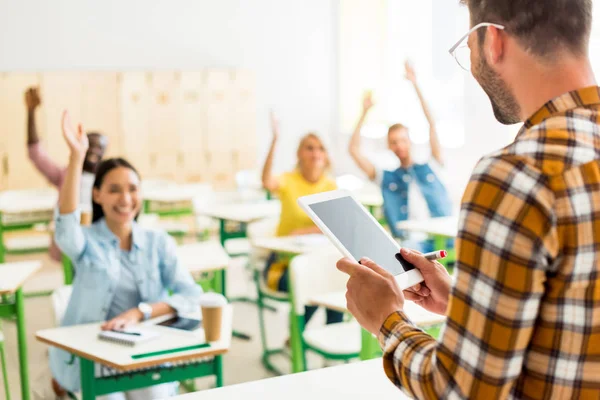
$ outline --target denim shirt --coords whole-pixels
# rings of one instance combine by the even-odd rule
[[[384,214],[390,228],[395,237],[405,237],[404,232],[397,229],[396,225],[398,222],[407,220],[409,215],[408,202],[409,196],[408,192],[410,187],[411,182],[415,182],[427,204],[431,217],[442,217],[451,215],[452,211],[452,204],[447,190],[429,164],[414,164],[407,168],[399,168],[394,171],[384,171],[382,181],[382,193],[384,201]]]
[[[62,252],[72,260],[76,272],[71,297],[61,324],[67,326],[105,321],[120,277],[120,241],[109,229],[104,219],[99,220],[89,227],[83,227],[79,224],[81,214],[77,211],[70,214],[56,216],[55,240]],[[134,279],[142,301],[147,303],[166,302],[179,313],[187,313],[197,311],[202,290],[194,281],[188,271],[177,261],[175,241],[164,232],[142,228],[134,222],[132,229],[132,244],[131,253]],[[71,391],[78,391],[80,387],[79,364],[77,358],[74,363],[70,354],[57,348],[50,348],[50,364],[53,375],[62,387]]]

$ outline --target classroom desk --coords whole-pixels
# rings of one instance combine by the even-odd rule
[[[409,232],[425,233],[432,236],[434,241],[434,248],[437,250],[441,250],[447,248],[447,240],[456,238],[458,234],[458,216],[453,216],[451,217],[434,218],[423,220],[414,220],[402,221],[397,224],[397,229],[403,230]],[[445,265],[449,262],[456,260],[456,255],[453,248],[449,253],[448,257],[440,262]]]
[[[206,273],[214,272],[214,277],[210,283],[210,287],[219,293],[223,291],[221,278],[221,274],[216,272],[223,271],[227,269],[230,263],[230,258],[222,246],[218,241],[212,240],[210,241],[187,244],[178,246],[177,251],[177,256],[179,261],[194,277],[198,283],[199,276]]]
[[[246,228],[248,223],[271,217],[275,217],[279,215],[280,211],[280,202],[275,200],[252,203],[244,203],[216,204],[205,207],[197,212],[198,214],[219,220],[220,229],[219,234],[221,245],[225,248],[225,242],[230,239],[242,238],[246,238]],[[227,230],[227,222],[229,222],[241,224],[241,229],[231,232]],[[223,294],[226,295],[226,276],[223,271],[222,278],[222,282]]]
[[[38,271],[41,267],[41,262],[23,262],[4,264],[0,264],[0,318],[16,318],[17,335],[20,370],[22,400],[27,400],[30,398],[29,393],[29,383],[27,353],[27,344],[24,309],[24,297],[22,291],[22,287],[25,281]],[[14,300],[10,298],[14,296]]]
[[[193,214],[193,202],[194,198],[203,194],[212,193],[211,185],[199,184],[178,184],[174,182],[163,182],[149,187],[143,187],[144,209],[144,213],[153,213],[162,216],[184,216]]]
[[[441,324],[445,322],[446,317],[425,310],[411,301],[406,301],[404,307],[404,311],[411,320],[418,326],[424,328]],[[308,305],[318,306],[342,312],[348,312],[346,304],[345,292],[337,292],[314,297],[308,300]],[[364,360],[373,358],[380,354],[379,344],[372,334],[362,328],[362,341],[360,358]]]
[[[218,388],[222,385],[222,356],[229,350],[231,338],[232,310],[231,306],[227,306],[224,310],[221,341],[210,343],[209,347],[196,348],[204,342],[203,335],[198,336],[185,332],[180,332],[167,328],[152,326],[147,322],[142,324],[144,328],[160,331],[161,338],[130,347],[99,340],[97,336],[100,329],[100,323],[63,327],[43,330],[36,333],[36,338],[44,343],[64,350],[80,358],[82,400],[94,399],[98,396],[111,393],[138,389],[158,384],[215,375]],[[95,363],[115,369],[118,374],[100,377],[95,377]],[[168,366],[163,365],[170,362]]]
[[[0,193],[0,263],[5,262],[5,255],[10,251],[6,247],[4,236],[4,232],[9,232],[32,229],[36,224],[49,224],[53,219],[58,196],[56,191],[52,190],[25,190],[21,191],[8,191]],[[9,253],[19,254],[28,253],[46,250],[45,243],[39,248],[31,248],[15,249]]]
[[[323,235],[309,235],[308,240],[303,240],[303,236],[270,237],[262,238],[258,238],[251,241],[252,246],[257,249],[292,256],[301,254],[312,251],[326,251],[335,248],[327,238]]]
[[[192,393],[174,397],[175,400],[215,400],[248,399],[277,400],[338,399],[348,400],[389,399],[408,400],[409,398],[389,381],[384,372],[381,358],[373,360],[327,368],[257,381],[196,393]]]

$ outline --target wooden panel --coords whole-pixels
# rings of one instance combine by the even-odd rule
[[[153,72],[151,78],[150,101],[150,128],[149,132],[150,148],[150,154],[152,161],[151,178],[173,179],[177,177],[178,169],[177,161],[179,156],[180,146],[178,123],[179,118],[178,101],[180,97],[179,92],[179,76],[174,72]]]
[[[203,72],[197,71],[187,71],[181,73],[179,108],[180,112],[179,121],[179,132],[181,143],[180,161],[182,162],[186,181],[204,181],[208,180],[208,175],[207,164],[205,155],[206,147],[206,119],[207,89],[205,83],[205,76]]]
[[[40,79],[38,74],[8,73],[1,73],[0,78],[0,128],[0,147],[2,151],[2,157],[0,157],[0,173],[3,177],[0,186],[4,189],[22,189],[48,186],[47,182],[30,161],[27,150],[27,111],[24,101],[24,93],[30,87],[39,86]],[[42,123],[44,99],[42,96],[42,106],[36,111],[36,118],[38,133],[43,141],[44,128]],[[64,160],[57,160],[62,164]]]
[[[149,77],[147,73],[143,72],[126,72],[121,74],[120,95],[121,125],[123,153],[128,160],[136,167],[141,174],[143,178],[149,178],[151,173],[149,152],[150,148],[149,143],[149,118],[150,100]]]
[[[256,89],[255,77],[253,73],[248,71],[237,71],[234,75],[233,83],[230,89],[231,95],[231,105],[230,110],[235,114],[230,116],[232,133],[234,137],[234,149],[240,151],[246,152],[250,146],[254,150],[256,149],[257,135],[256,120],[257,116]]]
[[[68,110],[71,116],[72,121],[75,126],[79,123],[82,123],[81,116],[82,94],[82,74],[75,72],[54,72],[50,73],[43,73],[41,80],[41,94],[44,105],[44,121],[46,136],[46,143],[48,152],[51,157],[58,162],[66,164],[68,160],[68,148],[62,136],[61,123],[61,117],[64,110]]]
[[[230,150],[233,139],[230,128],[232,115],[231,105],[229,101],[231,82],[231,75],[228,71],[209,70],[207,76],[207,101],[206,110],[207,114],[206,123],[206,141],[207,151],[213,153],[223,153]]]
[[[235,170],[233,152],[218,152],[210,151],[207,156],[209,179],[215,189],[219,190],[228,189],[233,189],[235,186]]]
[[[98,132],[108,137],[109,141],[109,145],[106,156],[111,157],[120,156],[122,152],[122,139],[119,106],[119,98],[118,75],[116,72],[91,72],[83,74],[82,105],[82,122],[86,132]]]

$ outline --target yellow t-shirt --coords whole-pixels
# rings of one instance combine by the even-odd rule
[[[281,202],[281,212],[280,221],[277,232],[277,236],[287,236],[295,230],[307,228],[314,226],[313,222],[297,203],[299,197],[330,191],[338,189],[334,180],[324,175],[318,182],[311,183],[304,179],[300,172],[296,170],[282,175],[279,180],[279,187],[277,194]]]

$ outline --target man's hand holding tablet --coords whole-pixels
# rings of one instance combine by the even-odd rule
[[[435,260],[436,255],[423,255],[400,247],[369,213],[346,191],[334,191],[300,198],[298,202],[320,229],[346,257],[337,263],[337,268],[350,276],[348,281],[346,297],[348,309],[362,326],[373,334],[378,335],[384,322],[392,313],[403,310],[405,299],[411,300],[429,311],[445,315],[451,286],[451,279],[445,268]]]

